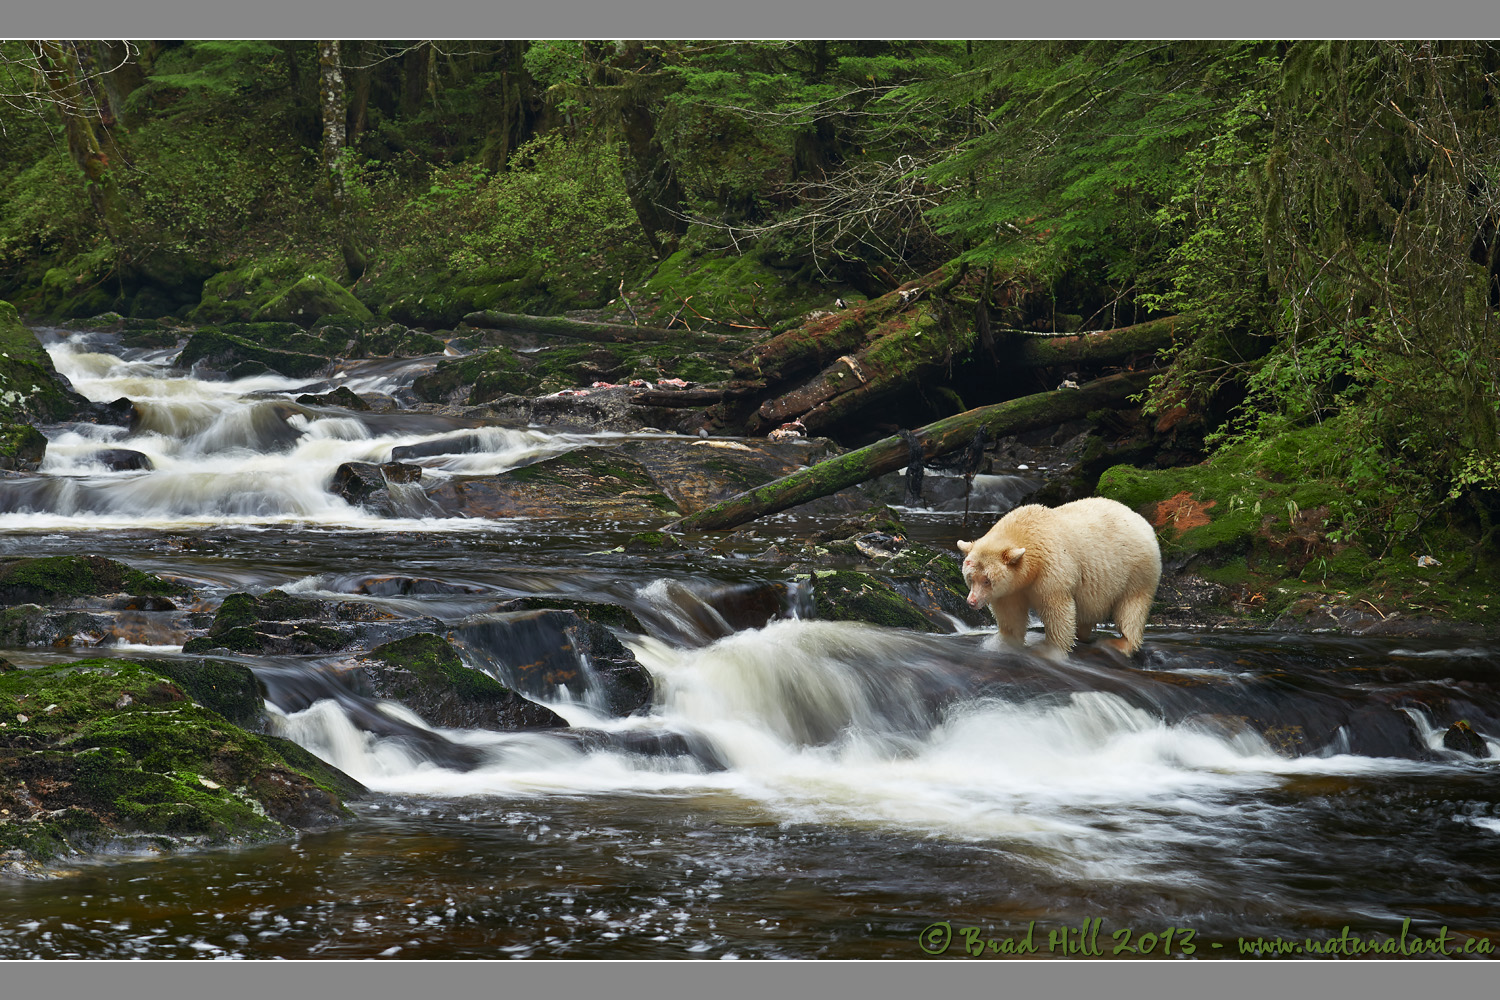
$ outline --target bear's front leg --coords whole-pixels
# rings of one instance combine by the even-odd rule
[[[1010,596],[993,599],[990,606],[997,623],[999,637],[1011,646],[1024,646],[1026,630],[1029,622],[1029,603],[1024,597]]]
[[[1076,644],[1077,630],[1077,609],[1076,602],[1070,593],[1061,595],[1050,595],[1039,602],[1038,613],[1044,627],[1046,638],[1046,644],[1061,654],[1068,654]]]

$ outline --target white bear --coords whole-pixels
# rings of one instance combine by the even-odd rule
[[[1107,643],[1130,655],[1142,647],[1144,627],[1161,575],[1160,547],[1153,527],[1143,517],[1117,501],[1095,496],[1052,508],[1029,504],[1010,511],[978,541],[956,543],[964,557],[963,572],[970,589],[968,601],[973,608],[988,603],[998,624],[999,635],[1010,644],[1024,645],[1029,610],[1035,609],[1045,628],[1045,644],[1058,654],[1070,652],[1076,641],[1088,639],[1097,623],[1112,618],[1124,637]]]

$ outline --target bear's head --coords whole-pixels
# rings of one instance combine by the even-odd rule
[[[1004,597],[1028,583],[1023,574],[1022,563],[1026,551],[1025,547],[1007,546],[994,553],[988,550],[974,551],[977,543],[960,540],[957,544],[959,551],[965,556],[962,567],[964,578],[970,589],[967,599],[970,606],[976,608],[998,597]]]

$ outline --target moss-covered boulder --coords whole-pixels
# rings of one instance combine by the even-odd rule
[[[255,312],[253,319],[290,322],[308,326],[323,316],[336,315],[351,317],[361,322],[372,322],[375,318],[368,308],[333,279],[319,272],[309,272],[275,296]]]
[[[848,570],[838,570],[828,573],[815,573],[811,578],[815,611],[818,618],[833,621],[853,621],[923,632],[946,631],[931,621],[910,599],[895,589],[892,584],[872,574]]]
[[[571,612],[586,620],[626,632],[643,635],[648,631],[632,611],[616,604],[554,596],[528,596],[508,600],[499,604],[496,610],[503,612],[549,610],[555,610]]]
[[[136,570],[123,563],[97,556],[52,556],[0,561],[0,604],[9,605],[45,603],[52,604],[73,599],[122,594],[146,597],[168,597],[189,594],[189,588],[182,584]]]
[[[0,423],[0,471],[35,471],[44,459],[47,446],[47,438],[29,424]]]
[[[434,633],[420,633],[376,647],[358,662],[368,692],[377,697],[398,701],[430,723],[446,727],[509,730],[565,727],[568,723],[550,709],[530,701],[480,671],[465,666],[457,651],[444,639]]]
[[[271,349],[211,327],[198,330],[189,339],[178,356],[177,364],[185,369],[200,364],[239,378],[266,370],[294,378],[313,376],[328,367],[330,359],[322,356]]]
[[[87,406],[87,401],[74,391],[57,371],[49,356],[36,337],[21,321],[15,308],[8,302],[0,301],[0,424],[20,424],[66,420]]]
[[[11,647],[65,647],[77,645],[89,646],[96,645],[112,634],[113,621],[109,616],[81,611],[53,611],[35,604],[22,604],[0,608],[0,645]]]
[[[277,589],[257,596],[242,591],[226,596],[206,633],[184,642],[183,652],[193,654],[222,650],[238,653],[284,655],[314,655],[368,648],[420,630],[434,628],[438,623],[432,618],[405,618],[378,605],[362,601],[328,601],[295,597]]]
[[[428,402],[462,402],[466,405],[474,405],[496,399],[505,394],[529,395],[539,390],[540,381],[516,353],[505,347],[498,347],[461,358],[440,362],[432,371],[415,378],[411,389],[418,399]]]
[[[0,673],[0,859],[22,871],[27,864],[76,853],[119,848],[153,850],[264,840],[339,824],[349,815],[341,800],[362,794],[362,785],[288,741],[251,734],[200,701],[180,684],[149,665],[118,660],[96,659]],[[244,692],[246,681],[209,668],[197,672],[195,685],[223,683]],[[220,703],[234,712],[244,699],[232,694]]]

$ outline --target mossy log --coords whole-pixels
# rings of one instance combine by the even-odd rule
[[[671,408],[686,408],[709,405],[731,399],[745,398],[764,390],[766,383],[757,381],[744,383],[732,383],[724,387],[712,389],[678,390],[646,390],[632,396],[631,401],[638,405],[660,406]]]
[[[909,322],[889,319],[859,351],[838,357],[823,372],[782,396],[764,402],[756,415],[762,423],[751,430],[797,418],[812,432],[823,430],[853,418],[879,402],[907,391],[941,373],[978,346],[975,331],[944,329],[948,325],[919,303]],[[1151,353],[1170,344],[1181,318],[1176,316],[1120,329],[1059,336],[1022,331],[1008,331],[1007,362],[1024,368],[1063,365],[1086,366],[1120,362],[1135,354]]]
[[[687,342],[702,346],[743,343],[740,339],[725,335],[689,332],[655,327],[575,320],[559,316],[537,316],[485,310],[467,314],[463,318],[465,323],[478,328],[520,330],[594,342],[633,343],[670,341],[676,343]]]
[[[1154,371],[1123,373],[1090,382],[1080,388],[1049,391],[967,411],[930,424],[913,432],[916,446],[926,460],[966,447],[982,427],[991,438],[1062,423],[1086,416],[1091,410],[1122,405],[1128,396],[1145,390]],[[912,451],[904,437],[890,436],[868,446],[824,462],[736,496],[677,521],[671,528],[686,531],[729,528],[830,494],[907,465],[912,460]]]

